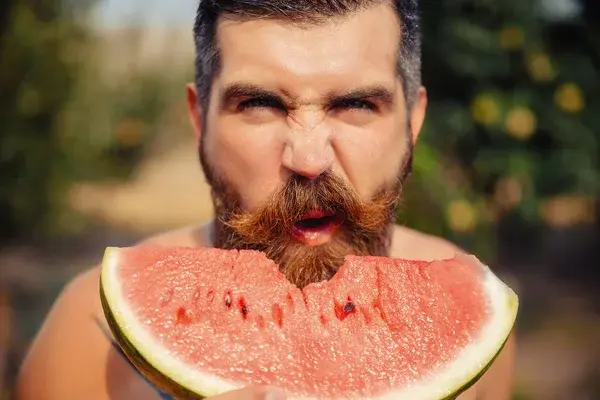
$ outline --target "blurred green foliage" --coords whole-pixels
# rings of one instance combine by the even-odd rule
[[[580,2],[581,12],[564,19],[549,19],[542,12],[541,1],[506,1],[461,0],[457,1],[422,1],[424,38],[424,80],[428,89],[429,105],[427,120],[415,156],[415,175],[406,191],[406,201],[399,219],[417,228],[449,237],[485,257],[494,257],[496,225],[499,221],[509,219],[531,227],[549,226],[559,228],[594,222],[600,186],[600,83],[597,73],[600,67],[600,15],[594,2]]]
[[[164,84],[152,77],[140,74],[126,85],[111,85],[103,79],[99,72],[95,57],[97,39],[88,25],[91,2],[83,1],[68,5],[58,0],[33,1],[13,0],[2,3],[0,23],[0,128],[0,244],[14,238],[52,235],[70,227],[63,219],[68,215],[65,202],[68,188],[74,181],[125,177],[129,176],[154,132],[154,124],[164,104],[162,93]]]
[[[6,238],[44,218],[53,200],[55,168],[61,168],[55,162],[63,151],[60,141],[53,132],[56,119],[68,98],[77,66],[75,61],[66,58],[64,37],[74,38],[68,41],[74,46],[80,46],[85,37],[85,32],[67,19],[57,18],[57,7],[45,4],[26,5],[21,2],[8,2],[3,6],[2,33],[0,45],[0,87],[2,91],[0,111],[0,124],[2,131],[0,138],[0,221],[0,236]]]

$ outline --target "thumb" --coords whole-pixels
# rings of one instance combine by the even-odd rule
[[[249,387],[221,394],[216,396],[205,400],[285,400],[287,396],[284,392],[279,389],[270,387]]]

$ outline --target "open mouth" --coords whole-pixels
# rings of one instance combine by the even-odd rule
[[[328,240],[334,232],[344,221],[344,215],[340,212],[326,212],[322,210],[314,210],[304,215],[302,219],[295,223],[293,229],[293,234],[299,239],[306,242],[311,245],[320,244]]]

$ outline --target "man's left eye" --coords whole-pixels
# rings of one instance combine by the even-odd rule
[[[349,100],[344,100],[337,103],[333,105],[333,109],[354,109],[359,110],[376,111],[378,107],[373,103],[369,101],[360,99],[347,99]]]

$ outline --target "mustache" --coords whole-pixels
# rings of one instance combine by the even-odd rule
[[[402,182],[400,178],[392,184],[379,190],[370,201],[362,201],[357,193],[342,178],[328,171],[313,180],[299,175],[293,175],[258,209],[252,212],[246,212],[238,207],[221,215],[221,223],[243,237],[247,245],[269,242],[276,238],[289,237],[295,224],[311,211],[318,210],[343,216],[343,223],[347,231],[359,236],[369,236],[379,232],[390,223],[400,196]]]

